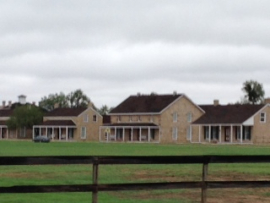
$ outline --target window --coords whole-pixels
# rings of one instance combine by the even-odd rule
[[[187,140],[191,140],[191,136],[192,130],[191,126],[188,126],[187,129]]]
[[[178,136],[178,128],[177,127],[173,127],[172,132],[172,138],[173,140],[177,140]]]
[[[266,113],[261,113],[260,116],[260,122],[261,122],[265,123],[266,121]]]
[[[96,122],[97,122],[97,115],[93,115],[93,121]]]
[[[192,122],[192,113],[188,113],[187,116],[187,120],[189,123]]]
[[[88,122],[88,114],[87,114],[85,115],[84,116],[84,122]]]
[[[174,111],[173,116],[173,122],[177,122],[177,116],[178,116],[176,111],[175,113]]]
[[[249,126],[244,126],[243,132],[244,130],[243,135],[243,140],[251,140],[251,127]]]
[[[86,139],[86,127],[82,127],[81,130],[81,139]]]

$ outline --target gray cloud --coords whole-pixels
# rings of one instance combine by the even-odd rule
[[[219,99],[225,103],[234,102],[242,96],[241,87],[245,80],[254,79],[264,84],[266,95],[270,95],[270,84],[268,80],[270,60],[270,39],[268,35],[270,31],[270,15],[269,10],[270,2],[266,0],[261,0],[257,2],[250,0],[221,1],[207,0],[203,1],[153,0],[144,1],[122,0],[110,1],[106,0],[94,1],[50,1],[30,0],[26,1],[11,0],[0,2],[0,76],[2,83],[0,90],[0,100],[16,100],[16,96],[22,93],[28,95],[28,99],[37,101],[45,95],[62,91],[66,94],[80,87],[98,106],[104,104],[114,106],[130,94],[155,92],[160,93],[170,93],[176,91],[187,94],[190,98],[199,103],[208,103],[215,99]]]

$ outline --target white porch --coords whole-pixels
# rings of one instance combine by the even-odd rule
[[[191,143],[209,143],[228,144],[253,144],[252,139],[252,126],[249,125],[237,124],[206,124],[197,125],[199,124],[195,125],[192,126],[198,126],[198,135],[193,135],[191,139]]]
[[[33,126],[33,133],[32,138],[37,137],[35,136],[41,135],[45,136],[49,138],[53,141],[53,140],[66,141],[73,140],[74,138],[74,132],[76,128],[75,126],[40,126],[36,125],[38,126]]]
[[[160,130],[159,126],[153,125],[135,125],[112,125],[114,124],[106,126],[101,126],[99,130],[99,141],[102,142],[124,142],[143,143],[159,143],[160,141]]]

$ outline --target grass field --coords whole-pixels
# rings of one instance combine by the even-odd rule
[[[173,145],[151,144],[106,143],[82,143],[76,142],[62,143],[58,142],[48,143],[35,143],[28,141],[0,141],[0,156],[32,156],[65,155],[139,155],[143,156],[150,155],[270,155],[270,146],[242,145]],[[87,184],[92,182],[92,169],[91,165],[52,165],[44,166],[0,166],[0,186],[24,185],[63,184]],[[162,181],[192,181],[201,179],[201,175],[202,165],[124,165],[100,166],[99,183],[157,182]],[[179,190],[126,192],[111,192],[99,194],[99,202],[110,203],[116,202],[123,203],[133,203],[137,202],[148,203],[160,202],[173,203],[180,202],[185,203],[200,202],[200,190]],[[209,166],[209,180],[270,180],[270,175],[269,164],[214,164]],[[57,202],[61,203],[68,202],[91,202],[91,193],[48,193],[46,194],[0,194],[0,203],[29,203],[39,202],[43,203]],[[209,190],[209,202],[270,202],[270,188],[264,189],[235,189]]]

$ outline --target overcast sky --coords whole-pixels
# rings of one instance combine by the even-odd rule
[[[270,0],[136,0],[0,0],[0,102],[4,100],[8,101],[17,102],[17,96],[21,94],[27,95],[27,102],[38,102],[44,96],[54,93],[62,92],[66,94],[80,88],[92,101],[98,108],[105,104],[111,107],[117,105],[127,97],[138,93],[147,94],[154,92],[161,94],[177,92],[184,93],[197,104],[209,104],[215,99],[219,99],[221,104],[239,101],[244,94],[241,90],[244,81],[252,79],[262,83],[267,97],[270,97]]]

